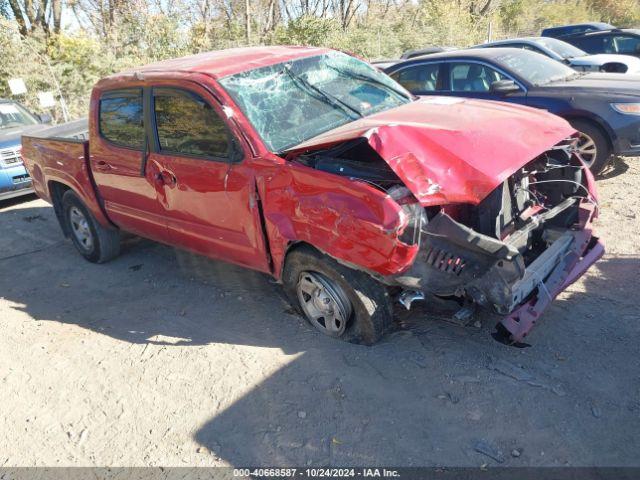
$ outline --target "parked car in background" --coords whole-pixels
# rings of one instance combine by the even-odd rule
[[[33,192],[31,180],[23,165],[21,154],[21,135],[38,131],[46,128],[51,119],[48,115],[39,117],[33,114],[20,104],[14,101],[4,99],[0,99],[0,200],[7,199],[28,194]]]
[[[471,100],[448,103],[416,98],[391,79],[360,59],[330,49],[298,47],[257,47],[213,52],[154,64],[105,78],[94,87],[90,101],[89,141],[23,136],[24,156],[38,195],[52,203],[64,233],[87,260],[100,263],[118,256],[121,230],[264,272],[282,282],[287,296],[315,328],[330,336],[368,344],[377,341],[392,322],[392,303],[395,297],[408,308],[414,299],[445,294],[498,312],[514,340],[522,340],[554,297],[587,270],[604,251],[592,233],[591,220],[598,214],[593,177],[570,147],[573,129],[565,120],[543,111],[524,107]]]
[[[556,38],[536,37],[525,37],[491,42],[479,45],[472,48],[518,48],[535,52],[564,63],[579,71],[587,71],[619,73],[640,73],[640,59],[629,55],[609,54],[602,54],[590,55],[586,52],[570,44]]]
[[[380,70],[384,70],[397,63],[403,61],[402,59],[377,59],[369,62],[371,64]]]
[[[618,54],[631,55],[636,57],[640,57],[640,29],[614,29],[610,30],[596,31],[566,35],[558,38],[573,45],[591,54]]]
[[[23,135],[42,134],[51,137],[61,136],[67,138],[72,138],[83,140],[86,136],[86,118],[51,127],[50,123],[52,118],[48,115],[35,115],[20,104],[14,101],[0,99],[0,201],[33,193],[32,180],[23,163],[21,139]]]
[[[407,59],[447,51],[457,50],[455,47],[449,47],[432,46],[423,48],[405,51],[399,59],[378,59],[370,61],[370,63],[380,70],[384,70],[395,64]]]
[[[640,156],[640,76],[628,74],[623,75],[610,73],[586,73],[578,72],[550,58],[526,50],[509,48],[485,48],[443,53],[407,61],[391,66],[386,70],[389,75],[416,95],[441,95],[476,98],[521,104],[543,109],[565,118],[580,134],[577,146],[581,157],[594,173],[602,172],[612,154],[624,156]]]
[[[610,30],[615,29],[614,26],[607,23],[599,22],[590,22],[584,23],[567,25],[547,28],[541,31],[541,35],[547,37],[552,37],[559,38],[564,36],[584,33],[593,31]]]
[[[401,56],[401,59],[408,59],[426,55],[448,51],[456,50],[456,47],[444,46],[429,46],[423,48],[405,51]]]

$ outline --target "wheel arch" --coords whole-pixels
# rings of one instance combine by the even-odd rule
[[[613,152],[614,145],[614,141],[615,135],[613,131],[606,126],[605,122],[600,119],[590,115],[579,113],[572,113],[570,114],[562,115],[563,118],[569,122],[576,121],[581,121],[586,122],[592,125],[598,129],[602,133],[604,137],[607,141],[609,147]]]
[[[47,185],[48,193],[52,203],[56,217],[66,238],[70,236],[70,232],[63,217],[62,198],[67,191],[73,190],[71,186],[61,182],[53,180],[48,180]]]
[[[327,253],[322,251],[313,245],[305,241],[299,240],[295,240],[293,241],[289,241],[285,246],[284,251],[282,256],[282,260],[277,267],[277,269],[274,273],[276,278],[278,282],[282,282],[282,277],[288,257],[293,251],[306,249],[325,255]]]

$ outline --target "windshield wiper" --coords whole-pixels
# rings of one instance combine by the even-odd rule
[[[346,103],[315,86],[299,75],[292,72],[289,66],[285,65],[283,69],[296,85],[300,86],[300,84],[308,90],[315,93],[314,97],[332,106],[337,107],[346,112],[348,111],[354,114],[360,119],[364,116],[362,112]]]
[[[387,90],[389,90],[404,99],[414,100],[416,97],[409,92],[409,96],[405,93],[382,81],[370,76],[358,73],[352,72],[348,72],[330,65],[327,66],[340,74],[344,76],[361,80],[369,82],[382,87]]]

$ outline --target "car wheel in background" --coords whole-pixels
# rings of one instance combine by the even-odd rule
[[[89,261],[95,263],[104,263],[118,256],[120,249],[120,232],[116,229],[106,228],[99,224],[87,208],[75,193],[70,190],[63,195],[62,202],[63,219],[66,224],[66,228],[77,250]]]
[[[589,121],[583,120],[570,120],[571,125],[579,132],[579,136],[577,148],[579,154],[585,163],[594,174],[599,174],[604,168],[611,157],[611,149],[608,141],[601,129]]]
[[[284,290],[293,306],[317,329],[326,335],[355,343],[371,345],[380,339],[393,322],[392,302],[385,286],[375,280],[366,273],[352,269],[340,264],[330,257],[304,245],[290,252],[287,256],[283,274]]]

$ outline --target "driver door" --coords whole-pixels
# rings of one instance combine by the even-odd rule
[[[254,172],[249,159],[244,157],[225,120],[219,105],[206,90],[195,84],[189,84],[189,89],[171,86],[153,87],[151,91],[150,119],[152,125],[153,147],[147,162],[147,169],[155,173],[158,198],[165,208],[167,225],[171,243],[195,252],[264,271],[269,269],[254,190]]]

